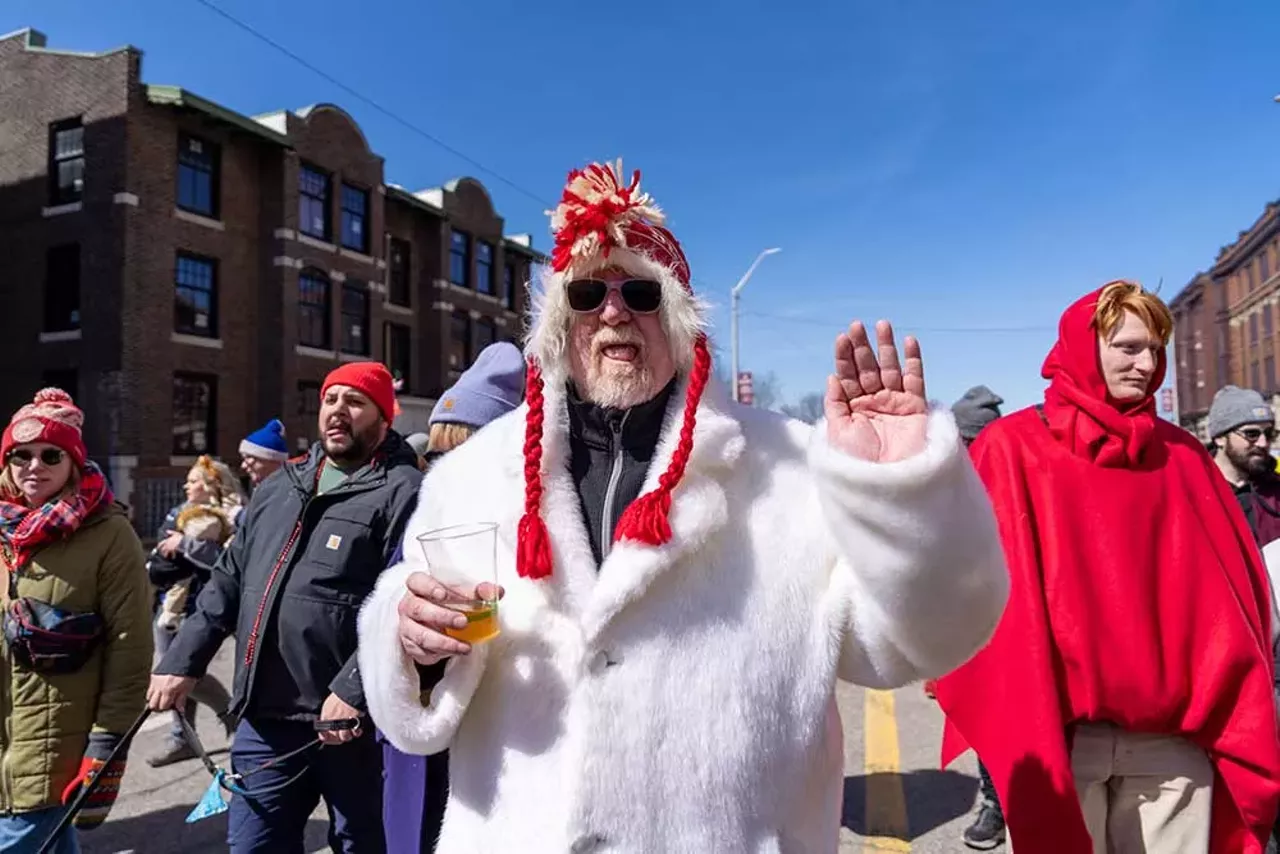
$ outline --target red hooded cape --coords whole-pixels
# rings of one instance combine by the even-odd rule
[[[1072,724],[1109,721],[1131,731],[1180,734],[1204,749],[1215,766],[1212,854],[1261,854],[1280,799],[1280,748],[1273,695],[1268,586],[1262,561],[1231,491],[1194,436],[1156,417],[1152,397],[1123,405],[1108,396],[1099,365],[1093,316],[1100,290],[1071,305],[1060,321],[1059,338],[1041,370],[1049,382],[1042,414],[1033,407],[996,421],[984,430],[972,447],[972,458],[993,500],[1011,576],[1010,602],[991,642],[968,663],[939,681],[936,694],[947,720],[942,759],[944,768],[971,744],[988,768],[1002,802],[1015,849],[1040,854],[1088,854],[1093,850],[1076,795],[1069,761]],[[1151,389],[1158,388],[1166,370],[1162,352]]]

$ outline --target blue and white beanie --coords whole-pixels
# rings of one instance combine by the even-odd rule
[[[248,436],[239,444],[239,452],[242,457],[248,456],[270,461],[285,462],[288,458],[288,453],[284,425],[279,419],[273,419],[261,428]]]

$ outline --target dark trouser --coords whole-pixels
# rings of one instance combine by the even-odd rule
[[[280,790],[249,797],[237,795],[230,801],[228,839],[231,854],[303,854],[305,829],[309,816],[323,797],[330,816],[329,843],[334,854],[383,854],[385,849],[382,819],[382,754],[371,730],[360,737],[344,745],[316,747],[248,777],[243,786],[251,792],[269,789],[306,770],[298,780]],[[300,748],[315,738],[314,728],[304,721],[241,720],[230,753],[234,773],[244,773],[262,766],[265,762]]]
[[[231,698],[226,688],[212,675],[206,674],[198,680],[185,705],[183,714],[194,729],[197,706],[197,702],[206,705],[220,718],[225,715],[231,702]],[[168,650],[176,635],[176,631],[162,627],[153,621],[153,638],[157,654],[162,657]],[[175,710],[170,731],[171,740],[180,743],[185,742],[186,738]]]
[[[978,766],[980,777],[980,790],[981,796],[985,802],[989,804],[998,812],[1002,815],[1002,810],[998,796],[988,771],[985,766],[979,761]]]
[[[439,836],[448,795],[448,751],[429,756],[421,756],[402,753],[390,744],[383,742],[384,782],[383,820],[387,844],[387,854],[433,854]]]

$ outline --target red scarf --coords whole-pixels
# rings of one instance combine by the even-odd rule
[[[102,507],[110,504],[114,499],[106,479],[96,465],[88,463],[83,472],[77,490],[37,507],[0,500],[0,543],[3,547],[5,560],[10,568],[21,569],[40,548],[54,541],[68,537],[77,530],[89,516]]]
[[[1261,559],[1230,489],[1194,436],[1155,417],[1152,396],[1122,407],[1105,394],[1092,319],[1097,291],[1068,308],[1042,373],[1051,381],[1042,413],[1028,409],[988,426],[972,447],[973,460],[994,502],[1011,577],[1011,598],[992,642],[968,663],[938,682],[937,697],[949,720],[942,755],[944,767],[971,744],[992,774],[1016,848],[1048,854],[1089,854],[1092,848],[1077,799],[1070,764],[1070,728],[1080,722],[1112,722],[1127,730],[1184,736],[1205,750],[1215,767],[1212,854],[1261,854],[1280,799],[1280,749],[1272,687],[1268,586]],[[1162,354],[1152,388],[1158,388],[1165,368]]]

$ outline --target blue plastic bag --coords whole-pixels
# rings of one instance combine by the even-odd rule
[[[186,823],[192,823],[227,811],[229,808],[222,795],[222,782],[224,773],[220,768],[201,799],[186,818]]]

